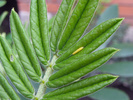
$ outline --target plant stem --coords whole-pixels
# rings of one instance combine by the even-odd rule
[[[38,91],[36,95],[36,99],[37,97],[39,99],[40,97],[41,99],[44,94],[46,90],[46,82],[47,82],[49,77],[52,73],[53,72],[51,67],[48,67],[46,70],[46,72],[44,78],[43,78],[41,83],[40,84]]]
[[[38,91],[35,97],[35,99],[39,100],[40,99],[42,98],[45,92],[47,87],[46,88],[46,83],[53,72],[52,66],[53,67],[57,58],[57,57],[58,56],[54,55],[52,60],[51,61],[50,65],[47,67],[46,71],[41,83],[40,84]]]

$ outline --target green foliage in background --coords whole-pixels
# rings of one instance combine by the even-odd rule
[[[99,50],[94,52],[97,48],[105,42],[118,28],[123,20],[123,18],[116,18],[108,20],[102,23],[83,36],[83,35],[91,20],[97,7],[99,0],[79,0],[73,10],[72,9],[76,0],[63,0],[53,22],[53,25],[51,26],[47,19],[47,13],[46,4],[45,0],[32,0],[30,8],[30,28],[31,38],[27,33],[22,24],[17,13],[12,9],[10,17],[10,24],[12,36],[14,44],[14,48],[11,48],[9,44],[6,39],[2,36],[0,36],[0,59],[4,68],[4,69],[0,74],[0,98],[5,99],[19,100],[22,95],[27,99],[42,100],[75,100],[82,97],[95,92],[100,89],[114,82],[118,77],[113,75],[107,74],[101,74],[86,78],[80,80],[80,78],[91,72],[102,65],[106,62],[119,50],[115,48],[110,47]],[[31,80],[39,84],[38,91],[33,86]],[[56,90],[46,93],[47,87],[52,88]],[[45,66],[46,70],[43,72],[40,65]],[[12,82],[11,86],[7,78],[7,75]],[[6,76],[2,74],[5,69]],[[16,53],[13,51],[16,50]],[[15,89],[12,88],[15,86]]]
[[[7,16],[8,12],[4,11],[6,12],[3,12],[0,16],[0,27],[2,23],[6,16]],[[4,6],[6,3],[6,1],[5,0],[1,0],[0,3],[0,7]]]
[[[1,25],[8,13],[6,10],[5,12],[3,12],[0,16],[0,27]]]
[[[128,96],[122,91],[118,89],[112,88],[103,88],[105,89],[100,89],[102,90],[98,91],[95,93],[89,96],[92,98],[96,100],[112,100],[113,97],[113,100],[130,100]]]
[[[4,6],[6,4],[6,0],[0,0],[0,7]]]
[[[8,13],[9,12],[5,11],[0,15],[0,29],[1,27],[1,26]],[[1,0],[0,3],[0,7],[4,6],[6,3],[6,1],[5,0]]]
[[[103,3],[108,3],[112,0],[99,0]]]

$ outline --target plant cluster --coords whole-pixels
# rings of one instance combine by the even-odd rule
[[[20,93],[24,96],[29,99],[40,100],[74,100],[92,93],[110,84],[115,81],[119,77],[114,75],[106,74],[101,74],[80,80],[80,78],[84,76],[90,72],[94,70],[106,62],[119,50],[115,48],[106,48],[96,51],[95,50],[107,40],[118,28],[123,20],[122,18],[116,18],[108,20],[102,23],[83,36],[83,35],[91,20],[94,14],[100,0],[79,0],[75,7],[74,5],[76,0],[63,0],[57,13],[54,19],[51,29],[50,30],[47,18],[47,13],[46,4],[45,0],[31,0],[30,15],[30,28],[31,38],[26,32],[21,22],[17,13],[12,9],[10,17],[10,24],[13,42],[14,42],[17,55],[15,55],[11,48],[6,39],[0,36],[0,59],[7,75],[10,79],[13,84]],[[20,99],[16,92],[10,85],[4,75],[0,72],[0,98],[5,99],[20,100]],[[29,80],[29,78],[34,81],[40,83],[40,85],[36,93],[33,86]],[[47,87],[52,88],[56,88],[55,90],[45,94]],[[44,75],[40,65],[45,66],[46,69]]]

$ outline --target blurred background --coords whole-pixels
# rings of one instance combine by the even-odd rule
[[[85,76],[86,77],[101,73],[109,73],[114,74],[120,76],[118,80],[114,83],[108,87],[105,88],[93,94],[83,98],[79,99],[80,100],[133,100],[133,0],[100,0],[99,6],[91,23],[86,31],[86,33],[90,31],[93,28],[98,25],[102,22],[112,18],[120,17],[125,18],[125,19],[120,28],[115,32],[113,36],[109,38],[107,42],[106,42],[101,46],[96,50],[98,50],[109,46],[117,48],[121,49],[120,50],[120,52],[119,52],[115,55],[113,57],[110,61],[91,73]],[[28,33],[29,31],[29,26],[28,24],[30,8],[30,0],[0,0],[0,33],[5,35],[5,36],[11,45],[13,46],[9,25],[9,15],[12,8],[14,7],[15,9],[19,14],[23,24]],[[60,4],[62,0],[46,0],[47,4],[48,12],[48,16],[49,22],[53,23],[52,22],[51,18],[56,14]],[[39,85],[35,84],[35,88],[39,87],[37,86]],[[26,100],[23,96],[21,100]],[[47,92],[52,91],[49,88]]]

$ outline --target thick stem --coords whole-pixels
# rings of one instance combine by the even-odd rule
[[[41,83],[40,84],[38,91],[36,95],[36,98],[41,99],[44,94],[46,90],[46,82],[47,82],[49,77],[52,73],[53,72],[51,67],[48,67],[46,71],[45,75]]]
[[[46,88],[46,83],[53,72],[52,65],[53,67],[57,58],[57,57],[58,56],[54,55],[52,60],[51,61],[50,65],[48,66],[50,67],[47,67],[46,71],[41,83],[40,84],[38,91],[35,97],[37,97],[34,99],[40,100],[43,96],[45,92],[47,87]]]

